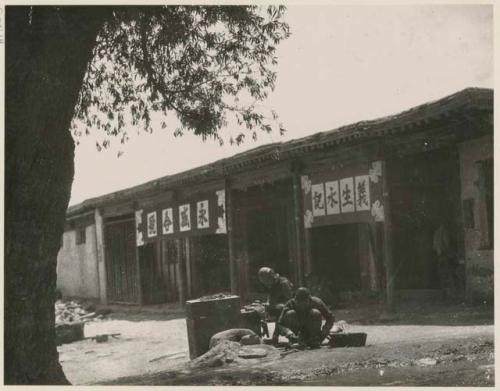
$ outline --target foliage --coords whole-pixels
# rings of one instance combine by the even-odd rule
[[[88,135],[92,127],[104,131],[105,139],[97,148],[108,147],[111,137],[118,136],[123,144],[128,138],[127,129],[132,126],[151,132],[157,117],[162,119],[161,128],[167,128],[165,117],[175,112],[179,125],[173,134],[180,135],[187,129],[204,138],[211,137],[223,143],[218,130],[234,122],[250,131],[255,140],[259,129],[270,133],[278,123],[276,113],[259,105],[274,88],[276,79],[274,67],[277,63],[276,52],[278,44],[289,36],[289,27],[282,21],[286,7],[226,6],[167,6],[115,7],[98,37],[80,94],[72,127],[74,135],[78,138],[83,127]],[[243,141],[245,133],[239,132],[238,136],[230,139],[230,143]],[[278,124],[280,133],[284,132],[282,125]]]

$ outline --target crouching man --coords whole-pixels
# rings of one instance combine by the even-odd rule
[[[293,298],[286,303],[278,320],[277,325],[280,334],[288,338],[289,342],[293,343],[297,342],[303,347],[318,348],[328,335],[334,323],[334,317],[332,313],[321,299],[311,295],[307,288],[300,287]],[[325,324],[321,326],[324,318]]]
[[[259,269],[258,276],[259,280],[264,286],[268,294],[268,301],[266,310],[269,315],[270,316],[277,319],[280,315],[285,303],[293,297],[293,284],[285,277],[281,276],[271,268],[267,267],[263,267]]]
[[[285,303],[293,297],[293,284],[285,277],[281,276],[271,268],[267,267],[263,267],[259,269],[258,274],[259,281],[263,284],[267,291],[268,295],[268,301],[266,307],[267,318],[276,320],[278,319],[284,307]],[[278,328],[276,327],[272,337],[272,344],[278,344]]]

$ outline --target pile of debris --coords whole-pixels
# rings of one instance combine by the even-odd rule
[[[99,320],[104,318],[112,311],[106,308],[96,309],[94,305],[91,304],[85,305],[75,301],[63,302],[65,301],[58,300],[55,304],[55,308],[56,324],[78,322],[86,322],[92,320]]]
[[[223,293],[218,293],[210,295],[203,296],[199,298],[198,297],[198,301],[208,301],[224,299],[229,297],[233,297],[234,296],[230,293],[226,293],[222,292]]]
[[[93,305],[84,305],[75,301],[65,302],[59,299],[55,304],[55,317],[56,341],[58,345],[69,343],[84,339],[84,324],[89,321],[99,320],[102,319],[111,312],[109,309],[101,309],[97,310]]]

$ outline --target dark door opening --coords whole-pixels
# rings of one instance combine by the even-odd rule
[[[139,259],[142,294],[142,300],[144,304],[155,304],[164,303],[166,300],[166,291],[165,282],[162,277],[161,268],[161,263],[158,256],[159,242],[152,242],[139,247]]]
[[[258,272],[259,268],[265,266],[273,268],[279,274],[291,279],[289,255],[288,235],[286,209],[282,206],[249,211],[247,215],[247,224],[246,228],[247,234],[247,247],[249,262],[248,278],[249,282],[250,293],[260,293],[264,292],[264,288],[258,280]]]
[[[438,257],[436,253],[436,233],[441,224],[445,226],[454,263],[463,257],[463,237],[460,195],[459,165],[456,151],[449,149],[424,153],[395,160],[389,166],[389,190],[391,202],[391,215],[393,231],[393,248],[394,272],[397,289],[443,289]]]
[[[179,255],[179,250],[178,239],[162,239],[160,243],[161,249],[161,274],[166,292],[166,302],[174,302],[179,300],[180,284]]]
[[[192,293],[193,297],[225,292],[230,292],[231,288],[230,279],[228,244],[227,235],[215,234],[194,237],[190,238],[191,248],[190,253],[192,273],[191,277]]]
[[[311,249],[313,273],[314,278],[318,279],[327,286],[330,291],[337,297],[339,293],[347,291],[360,291],[362,286],[361,277],[361,270],[359,248],[358,224],[342,224],[311,228]]]
[[[186,238],[171,239],[163,238],[156,242],[143,245],[138,248],[141,277],[142,299],[144,304],[154,304],[175,302],[179,300],[184,301],[190,293],[186,292],[187,282],[187,263]]]

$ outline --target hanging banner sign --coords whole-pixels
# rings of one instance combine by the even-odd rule
[[[346,167],[337,167],[327,172],[320,172],[302,176],[301,181],[304,206],[304,224],[306,228],[317,226],[346,223],[367,222],[375,222],[384,221],[382,178],[382,161],[375,162]]]
[[[165,235],[174,233],[173,208],[167,208],[162,210],[162,233]]]
[[[168,237],[173,238],[183,236],[190,236],[210,234],[227,234],[226,219],[225,190],[222,190],[206,193],[192,200],[188,200],[167,204],[159,204],[158,206],[135,211],[136,225],[136,244],[138,246]]]
[[[216,233],[223,234],[227,233],[226,218],[226,205],[225,190],[216,191],[217,201],[217,208],[216,212],[217,218],[217,224]]]
[[[179,206],[179,231],[182,232],[190,231],[191,229],[191,211],[190,204],[186,204]]]
[[[142,228],[143,224],[142,219],[143,211],[142,209],[140,210],[135,211],[136,232],[136,246],[141,246],[144,244],[144,240]]]

